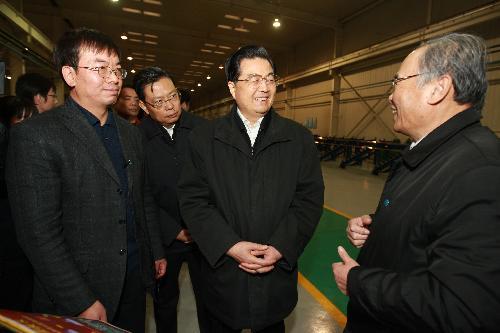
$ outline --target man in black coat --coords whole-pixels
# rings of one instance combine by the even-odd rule
[[[347,229],[348,237],[355,246],[362,247],[357,262],[350,258],[343,248],[338,248],[343,263],[335,263],[333,267],[335,278],[340,289],[349,296],[347,332],[498,332],[500,325],[498,311],[500,307],[500,197],[500,144],[498,139],[488,128],[481,126],[480,119],[487,88],[486,69],[486,48],[482,39],[471,35],[454,33],[429,41],[411,53],[403,62],[397,75],[393,80],[394,90],[389,99],[394,115],[394,129],[409,136],[413,142],[389,176],[375,214],[371,216],[366,215],[349,220]]]
[[[297,260],[313,233],[322,213],[324,187],[318,155],[311,133],[298,123],[280,116],[271,108],[276,91],[276,77],[273,63],[264,47],[246,46],[236,51],[226,62],[226,73],[229,89],[236,102],[229,114],[193,131],[190,138],[189,152],[179,183],[179,194],[182,215],[206,260],[202,261],[206,305],[210,315],[211,332],[238,332],[245,328],[251,328],[253,332],[284,332],[284,318],[290,314],[297,302]]]
[[[153,285],[155,274],[161,277],[166,267],[159,239],[154,217],[157,212],[151,204],[152,198],[145,193],[143,143],[140,131],[115,115],[109,108],[116,100],[127,71],[121,68],[118,48],[110,38],[94,30],[81,28],[65,33],[56,46],[54,57],[58,69],[70,90],[70,95],[65,104],[22,123],[12,129],[7,162],[8,191],[19,242],[33,266],[35,273],[33,311],[102,320],[134,332],[143,332],[145,328],[145,295],[144,284]]]
[[[134,87],[139,97],[139,105],[147,115],[139,126],[145,137],[146,170],[150,185],[151,192],[159,209],[159,220],[162,242],[168,263],[167,273],[158,283],[156,291],[154,305],[156,326],[159,333],[177,332],[177,307],[179,296],[179,287],[178,278],[182,263],[187,262],[195,296],[199,326],[202,333],[207,331],[205,311],[201,298],[200,280],[200,265],[201,255],[196,245],[192,240],[190,233],[180,214],[177,196],[177,182],[184,162],[188,141],[188,136],[193,129],[205,123],[204,119],[185,111],[181,110],[180,95],[172,79],[168,73],[157,67],[148,67],[138,72],[134,77]]]

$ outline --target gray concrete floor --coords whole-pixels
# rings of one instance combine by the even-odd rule
[[[357,216],[373,212],[376,207],[386,176],[384,175],[375,176],[370,173],[370,166],[358,167],[350,167],[343,169],[337,168],[338,162],[323,162],[322,167],[325,184],[325,205],[348,215]],[[285,321],[286,333],[338,333],[343,331],[329,314],[315,298],[299,285],[298,287],[299,299],[297,306],[290,316]],[[195,333],[199,332],[196,316],[196,308],[187,266],[183,266],[179,278],[181,292],[178,308],[178,333]],[[148,297],[146,333],[155,333],[152,299]],[[250,332],[245,329],[245,333]]]

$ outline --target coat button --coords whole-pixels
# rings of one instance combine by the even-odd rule
[[[120,221],[119,219],[119,224],[125,224],[126,222],[126,220],[122,219]]]
[[[120,255],[122,255],[126,254],[126,249],[122,249],[119,251]]]
[[[122,189],[119,188],[115,191],[120,195],[123,193]]]

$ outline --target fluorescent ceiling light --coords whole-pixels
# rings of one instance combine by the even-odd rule
[[[161,6],[162,4],[162,2],[157,0],[143,0],[143,2],[148,4],[159,5]]]
[[[200,49],[201,52],[210,53],[212,53],[212,50],[206,49]]]
[[[139,39],[134,38],[130,38],[129,41],[140,43],[144,42],[143,41]]]
[[[157,12],[147,11],[143,11],[143,14],[147,16],[160,17],[161,17],[161,14]]]
[[[218,47],[222,49],[225,49],[230,50],[231,48],[227,46],[223,45],[219,45]]]
[[[214,44],[208,43],[203,44],[208,47],[216,47],[216,45]]]
[[[144,34],[145,37],[157,39],[159,37],[157,35],[151,34]]]
[[[127,7],[122,7],[122,11],[130,13],[139,14],[141,14],[141,10],[133,8]]]
[[[142,36],[142,33],[138,32],[129,31],[127,32],[129,35],[138,36]]]
[[[258,23],[258,21],[254,19],[248,18],[243,18],[243,21],[246,22],[256,24]]]
[[[238,21],[242,19],[238,16],[233,15],[229,14],[227,14],[223,16],[225,17],[225,18],[234,20],[238,20]]]
[[[204,62],[204,64],[210,65],[214,65],[214,63],[212,62]]]
[[[144,42],[145,44],[154,45],[158,45],[158,42],[154,41],[145,40]]]
[[[218,51],[214,51],[215,54],[219,54],[224,55],[225,53],[226,52]]]
[[[232,30],[232,27],[227,25],[218,24],[217,27],[222,29],[231,30]]]
[[[191,61],[194,63],[202,63],[202,61],[196,60]]]
[[[237,27],[233,29],[236,31],[243,32],[247,33],[251,31],[247,29],[242,27]]]

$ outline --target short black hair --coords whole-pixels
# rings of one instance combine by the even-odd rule
[[[16,96],[5,96],[0,99],[0,111],[1,109],[0,118],[1,122],[9,129],[11,122],[13,118],[20,119],[27,119],[33,115],[38,113],[37,109],[31,104],[26,103],[25,101]]]
[[[226,60],[225,65],[225,71],[226,77],[228,82],[234,82],[239,77],[240,73],[240,65],[242,60],[245,59],[261,58],[267,60],[270,64],[273,69],[274,74],[276,70],[274,63],[269,55],[267,51],[263,46],[248,45],[242,47],[234,53]]]
[[[119,48],[110,37],[96,30],[82,27],[65,32],[56,45],[53,57],[57,70],[60,74],[63,66],[70,66],[77,69],[81,50],[90,50],[99,53],[107,51],[109,55],[115,54],[120,58],[121,54]]]
[[[188,89],[178,89],[180,94],[180,104],[185,103],[189,104],[191,100],[191,95]]]
[[[15,90],[16,96],[29,105],[34,105],[34,100],[33,100],[36,95],[40,95],[46,99],[50,89],[56,90],[54,83],[49,79],[37,73],[26,73],[19,77],[16,83]]]
[[[158,67],[149,67],[142,69],[135,74],[133,81],[133,86],[138,96],[141,101],[145,101],[144,87],[149,84],[157,82],[162,78],[167,78],[171,80],[175,84],[174,80],[169,73]]]

